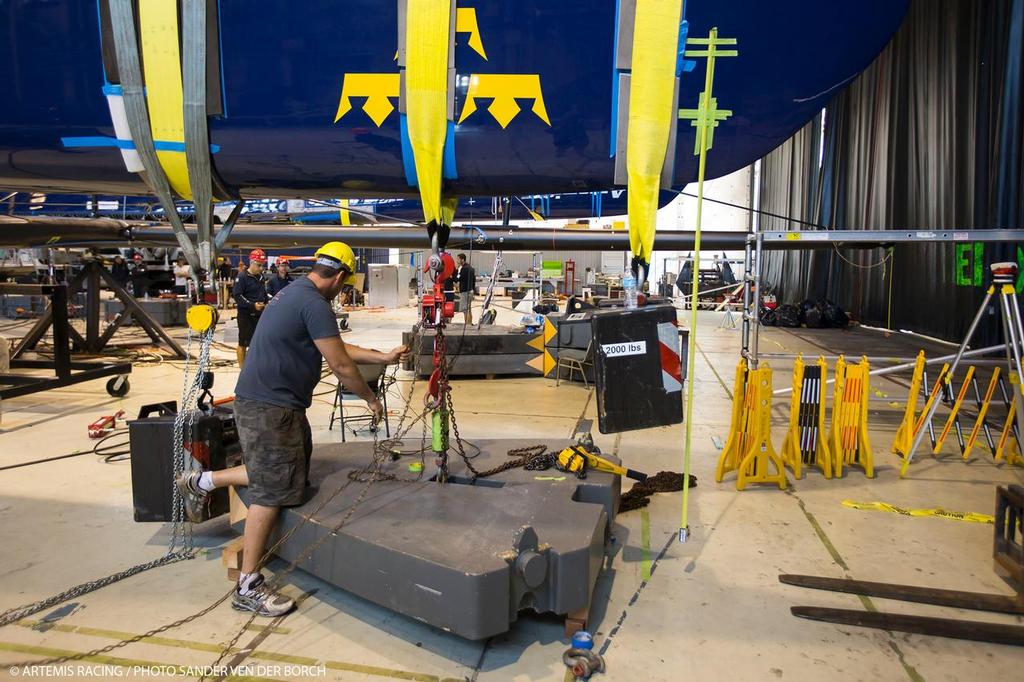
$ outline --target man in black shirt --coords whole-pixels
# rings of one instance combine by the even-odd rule
[[[263,277],[263,273],[266,257],[262,249],[254,249],[250,255],[249,268],[240,269],[233,288],[232,294],[237,306],[238,342],[236,353],[240,369],[243,367],[247,350],[256,328],[260,316],[269,299]]]
[[[472,303],[475,292],[476,284],[476,278],[475,271],[472,266],[468,264],[467,259],[465,254],[458,254],[458,270],[457,275],[459,287],[459,292],[460,308],[464,315],[464,321],[467,326],[473,324],[472,313]]]
[[[127,264],[122,256],[119,254],[114,257],[113,262],[110,267],[110,272],[113,280],[123,288],[127,288],[130,278],[130,272]]]
[[[275,264],[276,269],[276,273],[270,277],[267,283],[267,292],[269,297],[272,298],[279,292],[294,280],[289,272],[289,262],[287,258],[282,256],[278,258]]]

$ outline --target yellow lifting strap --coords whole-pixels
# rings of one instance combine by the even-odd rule
[[[179,45],[178,2],[169,0],[139,0],[139,23],[147,101],[153,138],[157,149],[156,154],[171,187],[182,199],[192,200],[192,195],[184,148],[185,137],[181,61]],[[161,149],[161,143],[180,143],[180,150]]]
[[[668,150],[671,126],[676,125],[677,113],[674,98],[681,5],[680,0],[637,0],[635,13],[627,138],[627,159],[628,207],[630,244],[633,255],[649,263],[653,249],[661,173]]]
[[[441,190],[444,146],[447,132],[449,55],[452,4],[451,0],[407,0],[406,18],[405,97],[409,140],[413,153],[417,180],[425,221],[443,223]]]

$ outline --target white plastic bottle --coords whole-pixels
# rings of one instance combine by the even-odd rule
[[[628,309],[636,309],[638,304],[637,287],[637,282],[635,277],[631,271],[627,271],[623,279],[623,285],[625,297],[625,307]]]

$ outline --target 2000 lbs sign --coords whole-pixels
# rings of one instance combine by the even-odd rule
[[[646,341],[629,342],[612,344],[601,344],[602,353],[608,358],[647,354],[647,346]]]

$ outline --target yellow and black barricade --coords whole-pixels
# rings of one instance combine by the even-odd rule
[[[818,466],[826,478],[832,478],[832,462],[825,425],[825,388],[827,376],[827,364],[822,356],[815,364],[807,366],[799,355],[794,364],[789,424],[782,447],[782,459],[793,472],[796,479],[801,479],[803,466]]]
[[[964,461],[968,461],[972,450],[980,433],[984,431],[990,451],[994,456],[996,449],[988,423],[987,414],[999,380],[1001,369],[997,365],[994,369],[984,397],[977,401],[978,413],[975,422],[962,450],[962,457]]]
[[[737,368],[733,397],[732,417],[729,437],[720,457],[716,470],[716,481],[720,482],[726,472],[737,471],[736,490],[743,490],[749,483],[775,483],[783,490],[786,486],[786,477],[783,459],[775,452],[771,443],[770,422],[771,415],[772,377],[771,368],[765,362],[757,369],[749,370],[745,359],[741,359]]]
[[[1006,421],[995,450],[995,460],[999,462],[1005,461],[1009,464],[1024,464],[1024,457],[1022,457],[1019,444],[1020,440],[1020,427],[1016,422],[1016,401],[1020,398],[1019,381],[1015,371],[1007,371],[1013,391],[1012,400],[1008,395],[1004,385],[1001,380],[999,384],[1007,413]]]
[[[952,403],[951,409],[943,428],[933,445],[933,455],[939,454],[943,444],[951,429],[955,424],[961,455],[965,446],[959,421],[958,414],[971,383],[974,379],[975,367],[969,366],[960,389]],[[950,375],[945,382],[947,398],[947,402],[952,399],[952,379]]]
[[[844,465],[856,465],[863,468],[867,477],[873,477],[873,455],[867,432],[867,413],[869,390],[869,365],[866,357],[862,357],[861,362],[855,365],[847,364],[843,356],[839,356],[836,366],[836,378],[833,399],[832,418],[829,440],[832,450],[835,476],[841,477]]]
[[[905,408],[903,420],[897,430],[892,447],[892,452],[904,458],[909,451],[917,428],[916,408],[925,370],[925,353],[921,350],[917,355],[908,398]]]
[[[930,413],[932,404],[942,396],[949,372],[949,364],[945,363],[941,369],[920,415],[915,418],[913,412],[908,408],[907,413],[910,417],[910,423],[914,424],[913,428],[905,438],[901,439],[901,434],[905,433],[906,421],[900,428],[897,434],[897,438],[893,445],[893,452],[902,458],[900,477],[905,477],[909,467],[910,461],[908,454],[914,439],[919,430],[925,427],[926,418]],[[917,395],[915,388],[927,384],[927,375],[923,368],[923,351],[919,356],[922,364],[921,381],[912,386],[911,395],[907,402],[913,401],[916,405]],[[933,448],[935,443],[934,434],[932,434],[932,442]],[[932,425],[928,422],[927,426],[931,432]]]

